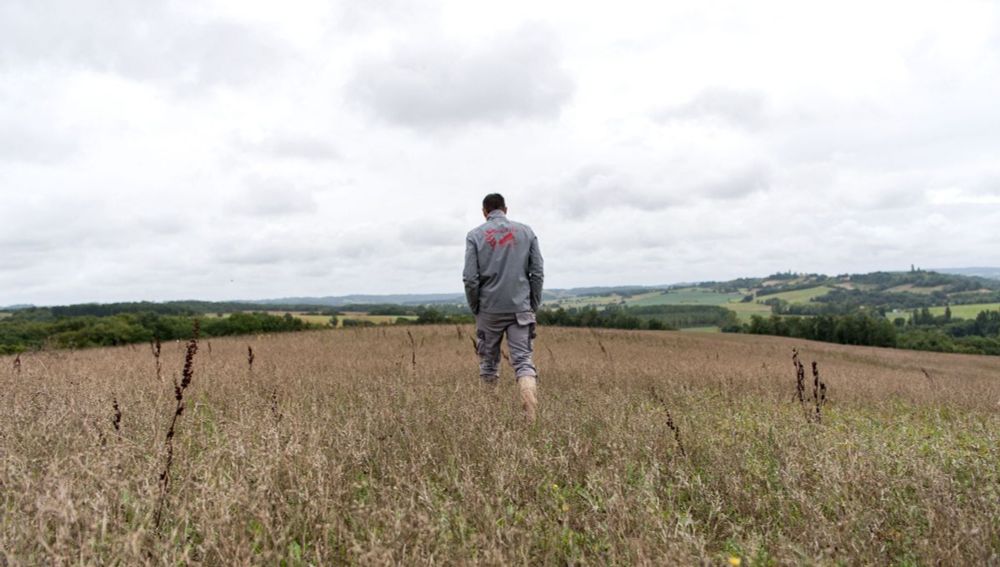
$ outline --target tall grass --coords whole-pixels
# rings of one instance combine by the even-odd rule
[[[605,354],[587,329],[539,329],[540,405],[536,426],[524,426],[511,370],[506,364],[498,389],[482,389],[464,328],[424,327],[337,330],[253,338],[254,372],[248,373],[248,339],[215,339],[213,356],[197,357],[191,343],[162,345],[164,368],[181,368],[182,415],[176,395],[158,381],[144,351],[126,348],[32,353],[18,376],[9,357],[0,358],[0,555],[11,565],[58,564],[637,564],[723,564],[736,557],[742,565],[841,564],[914,565],[991,565],[1000,558],[1000,359],[845,346],[759,336],[600,331]],[[798,397],[791,400],[787,357],[790,348],[822,365],[822,380],[836,392],[822,403],[822,424],[804,422]],[[100,444],[117,433],[107,411],[112,398],[124,413],[119,442]],[[164,425],[170,425],[173,457],[161,492],[166,453]],[[815,414],[809,390],[801,403]],[[420,350],[419,366],[411,364],[416,345]]]

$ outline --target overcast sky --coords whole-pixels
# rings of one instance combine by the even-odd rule
[[[359,293],[458,292],[465,233],[481,221],[481,198],[494,190],[506,195],[511,217],[534,227],[545,255],[548,287],[665,283],[759,275],[785,270],[833,273],[1000,264],[1000,8],[996,2],[637,2],[447,1],[367,0],[362,2],[2,0],[0,15],[0,305],[185,298],[224,299]]]

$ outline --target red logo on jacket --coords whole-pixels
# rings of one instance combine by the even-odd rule
[[[501,227],[499,228],[490,228],[485,231],[486,237],[486,242],[490,247],[494,249],[498,246],[503,246],[515,243],[516,241],[514,231],[507,227]]]

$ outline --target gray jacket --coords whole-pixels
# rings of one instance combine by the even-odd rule
[[[515,313],[537,310],[541,303],[543,279],[543,261],[536,236],[529,226],[508,220],[502,211],[495,210],[488,214],[487,222],[467,233],[465,261],[463,277],[468,304],[473,313]]]

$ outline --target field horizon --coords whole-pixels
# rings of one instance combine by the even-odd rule
[[[776,564],[997,564],[1000,552],[1000,358],[847,346],[757,335],[541,328],[535,352],[540,374],[538,423],[529,427],[522,422],[507,364],[497,391],[479,385],[469,326],[356,328],[201,340],[177,428],[168,488],[161,501],[158,479],[165,459],[164,441],[185,356],[184,342],[163,344],[161,379],[148,346],[42,352],[0,357],[3,453],[0,474],[0,557],[9,565],[40,563],[279,563],[287,565],[417,563],[550,564],[583,563]],[[793,347],[807,366],[815,360],[827,394],[817,422],[812,375],[807,373],[804,404],[797,400]],[[154,519],[162,500],[163,522],[157,529]]]

